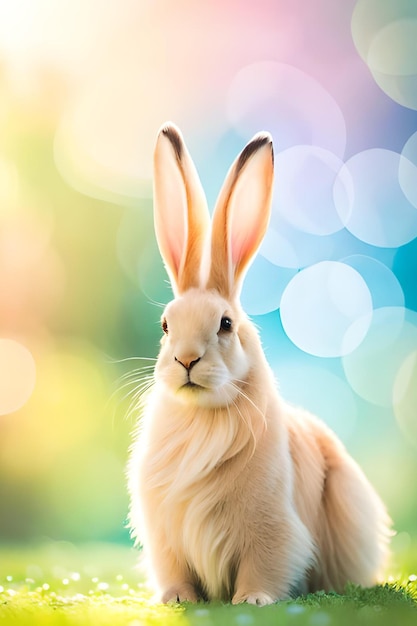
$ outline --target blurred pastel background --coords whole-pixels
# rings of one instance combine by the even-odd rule
[[[276,182],[271,226],[241,293],[244,306],[259,327],[265,349],[285,397],[318,413],[340,436],[387,503],[396,528],[392,569],[395,574],[406,556],[417,549],[417,5],[416,0],[260,0],[253,2],[214,0],[17,0],[0,3],[0,543],[11,545],[53,541],[130,543],[124,524],[128,506],[124,474],[130,435],[135,423],[133,378],[128,375],[142,364],[130,357],[155,357],[158,351],[160,306],[172,297],[155,243],[152,224],[152,152],[157,129],[168,118],[181,126],[212,207],[229,164],[254,133],[265,128],[274,135],[276,161]]]

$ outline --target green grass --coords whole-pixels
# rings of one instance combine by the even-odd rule
[[[0,548],[0,625],[11,626],[148,626],[156,625],[177,626],[323,626],[344,626],[368,624],[378,626],[415,626],[417,622],[417,577],[413,575],[370,589],[349,585],[344,595],[319,593],[261,608],[242,605],[203,604],[182,606],[167,606],[153,603],[151,594],[135,567],[137,556],[134,551],[120,546],[97,545],[78,547],[64,543],[54,543],[38,548]]]

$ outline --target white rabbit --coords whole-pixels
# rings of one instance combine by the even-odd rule
[[[163,601],[221,600],[265,605],[298,593],[322,589],[342,591],[348,581],[366,586],[377,583],[388,552],[390,520],[379,497],[336,436],[317,418],[282,401],[257,333],[238,302],[243,277],[268,227],[273,181],[273,149],[270,134],[257,134],[233,163],[220,193],[210,228],[210,218],[199,178],[179,130],[169,122],[159,131],[154,158],[155,229],[160,251],[171,279],[175,299],[167,305],[162,317],[163,335],[152,388],[144,400],[143,413],[132,448],[128,472],[131,501],[130,526],[136,540],[142,542]]]

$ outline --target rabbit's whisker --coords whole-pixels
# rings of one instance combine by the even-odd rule
[[[131,361],[150,361],[155,362],[158,360],[154,357],[150,357],[130,356],[132,357],[128,357],[119,359],[115,359],[111,357],[107,357],[107,362],[114,364],[118,364]]]
[[[247,381],[242,381],[238,380],[235,382],[230,383],[233,387],[238,393],[238,395],[242,397],[257,411],[264,421],[266,421],[266,417],[262,411],[250,397],[242,390],[240,386],[235,383],[238,382],[239,384],[243,383],[248,384]]]

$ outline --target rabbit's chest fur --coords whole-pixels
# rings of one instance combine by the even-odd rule
[[[211,411],[194,409],[188,413],[182,404],[176,408],[171,405],[169,414],[161,422],[161,407],[151,406],[140,447],[140,487],[142,501],[152,512],[150,522],[153,535],[158,527],[159,541],[163,542],[176,554],[185,560],[209,597],[226,598],[230,596],[238,563],[254,524],[253,511],[261,508],[265,516],[271,515],[271,524],[276,523],[280,515],[279,507],[271,500],[280,482],[280,472],[285,471],[288,479],[288,464],[281,452],[281,463],[268,463],[268,449],[259,450],[259,434],[248,428],[242,428],[242,417],[237,409]],[[281,486],[284,504],[287,487]],[[267,502],[259,502],[260,492]],[[269,432],[269,439],[275,435]]]

